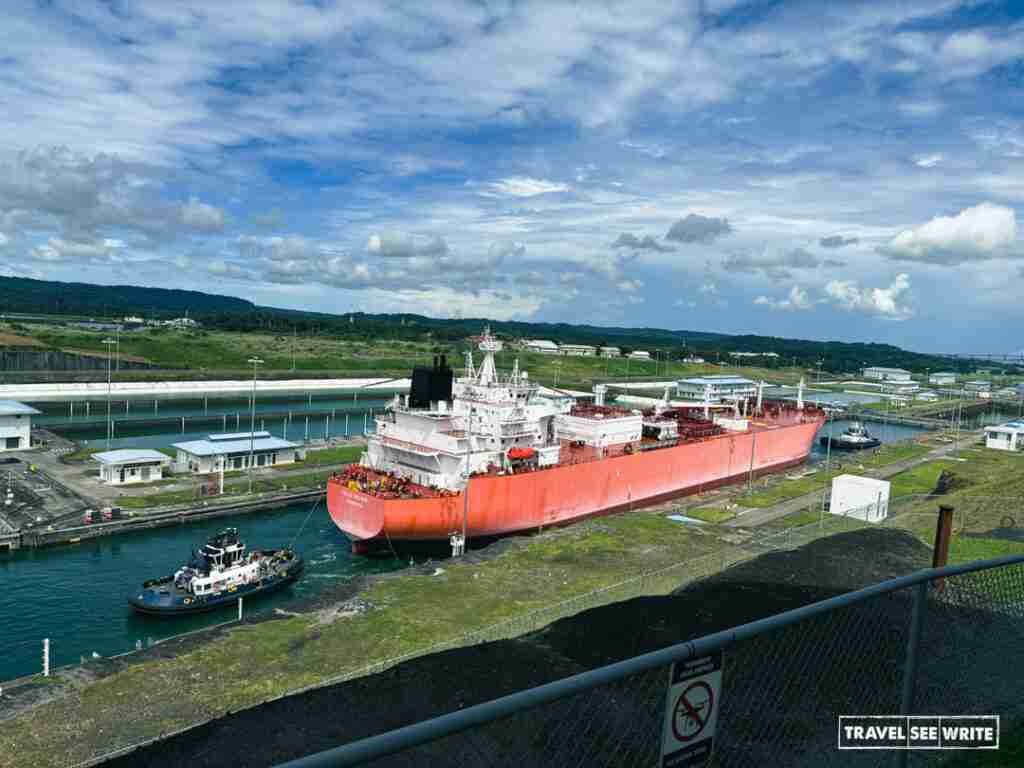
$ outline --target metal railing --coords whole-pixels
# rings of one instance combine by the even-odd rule
[[[402,655],[380,660],[365,666],[339,670],[305,686],[279,691],[270,690],[262,697],[243,703],[245,709],[380,672],[425,655],[516,637],[544,628],[556,621],[595,608],[641,596],[667,594],[767,552],[790,550],[837,533],[879,527],[879,524],[823,512],[820,502],[815,502],[803,512],[813,512],[814,521],[797,527],[780,521],[738,537],[732,532],[728,541],[720,541],[714,551],[667,566],[644,572],[628,579],[533,610],[482,628],[456,634],[440,642],[418,648]],[[229,714],[221,704],[211,701],[190,709],[190,717],[183,719],[176,712],[165,720],[166,729],[155,734],[148,721],[119,718],[117,733],[110,733],[99,749],[85,746],[76,758],[80,765],[92,765]],[[958,533],[984,532],[994,526],[986,521],[997,520],[995,509],[1013,513],[1021,508],[1020,499],[978,497],[972,501],[959,496],[954,530]],[[929,535],[934,529],[934,496],[921,496],[895,500],[889,511],[891,518],[881,525],[927,531]],[[867,621],[861,626],[853,626],[850,631],[860,637],[873,622]],[[651,685],[663,691],[664,678],[663,674],[651,679]],[[828,633],[819,636],[824,647],[835,644]],[[929,512],[917,512],[923,506],[918,502],[928,502]],[[893,627],[884,627],[885,633],[893,634]],[[630,688],[627,680],[616,685]],[[908,601],[904,613],[911,613]],[[1017,519],[1024,519],[1024,514],[1016,514]],[[239,711],[236,701],[233,711]]]
[[[1004,725],[1021,720],[1024,710],[1018,691],[1024,674],[1003,664],[999,652],[1010,647],[1017,653],[1024,635],[1024,555],[925,570],[761,619],[282,764],[280,768],[322,768],[358,765],[657,765],[668,669],[671,664],[728,649],[713,765],[843,765],[924,763],[948,758],[947,754],[903,751],[880,760],[879,753],[837,752],[838,715],[913,714],[940,715],[1001,714]]]

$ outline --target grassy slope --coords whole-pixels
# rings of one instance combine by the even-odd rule
[[[374,610],[320,627],[310,615],[233,629],[215,641],[173,658],[142,663],[81,688],[77,695],[53,701],[6,722],[0,737],[2,753],[18,755],[17,765],[47,766],[81,759],[110,750],[123,743],[160,734],[194,721],[196,717],[248,705],[287,690],[361,668],[372,660],[387,659],[446,640],[460,632],[471,631],[628,578],[639,572],[685,561],[708,551],[712,544],[653,512],[593,520],[575,527],[511,542],[508,551],[485,564],[445,563],[441,576],[406,576],[377,580],[360,597],[374,606]],[[644,589],[663,593],[677,585],[683,573],[650,581]]]

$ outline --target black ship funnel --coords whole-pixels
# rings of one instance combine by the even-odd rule
[[[433,356],[433,367],[418,366],[413,369],[409,399],[409,408],[429,408],[434,403],[442,401],[450,402],[452,398],[453,373],[447,364],[445,355]]]

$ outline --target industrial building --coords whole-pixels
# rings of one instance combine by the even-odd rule
[[[158,451],[150,449],[120,449],[93,454],[92,459],[99,463],[99,480],[110,485],[119,485],[152,482],[162,479],[164,467],[172,461],[170,457]]]
[[[227,471],[248,469],[251,451],[255,469],[293,463],[305,458],[305,451],[300,445],[272,436],[266,431],[212,434],[205,439],[172,444],[177,452],[176,463],[178,468],[201,474],[217,472],[223,469]]]
[[[991,388],[991,382],[986,380],[974,380],[963,383],[963,391],[968,394],[972,394],[977,397],[986,397],[990,396]]]
[[[42,413],[35,408],[13,400],[0,400],[0,451],[10,450],[27,449],[31,447],[31,416]]]
[[[887,517],[891,486],[889,481],[847,474],[835,476],[832,482],[829,509],[831,514],[855,518],[867,522],[881,522]]]
[[[711,402],[719,402],[736,398],[744,398],[756,396],[757,387],[753,381],[743,377],[728,375],[711,375],[684,379],[677,382],[676,389],[678,396],[691,400],[702,401],[707,393]]]
[[[651,360],[650,352],[642,350],[633,350],[628,356],[629,359],[638,360]]]
[[[545,354],[559,354],[559,346],[550,340],[527,340],[525,344],[527,351]]]
[[[953,384],[957,381],[957,375],[952,372],[938,372],[930,374],[929,379],[930,384],[943,386]]]
[[[616,358],[621,357],[621,350],[619,347],[609,346],[603,346],[599,348],[599,353],[601,357],[612,358]]]
[[[882,381],[907,382],[911,382],[911,373],[905,369],[874,366],[864,368],[863,373],[864,378]]]
[[[562,355],[571,356],[595,356],[598,349],[594,346],[578,344],[562,344],[559,350]]]
[[[1002,425],[992,425],[985,427],[985,443],[987,448],[1010,451],[1019,451],[1024,450],[1024,421],[1013,421]]]

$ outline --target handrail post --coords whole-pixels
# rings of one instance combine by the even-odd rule
[[[900,709],[900,716],[910,716],[913,707],[918,667],[918,655],[927,602],[928,582],[924,580],[915,586],[909,635],[906,650]],[[896,765],[900,768],[906,768],[909,751],[905,749],[897,752]]]

